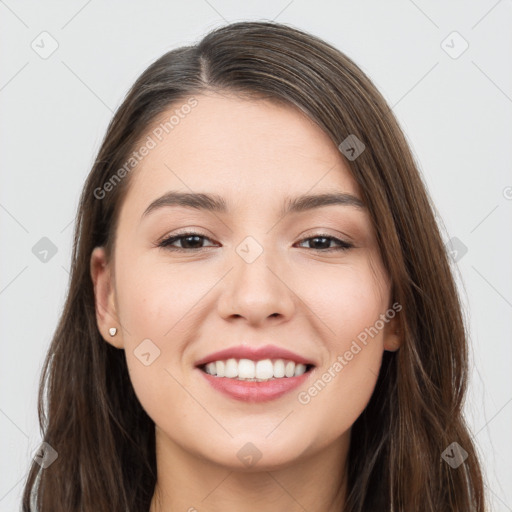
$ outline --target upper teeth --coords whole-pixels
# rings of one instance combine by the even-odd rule
[[[206,373],[219,377],[236,378],[242,380],[265,380],[273,378],[278,378],[299,376],[305,373],[306,369],[306,365],[280,359],[273,360],[267,359],[257,361],[253,361],[249,359],[236,359],[232,358],[227,360],[221,360],[209,363],[205,365],[205,369]]]

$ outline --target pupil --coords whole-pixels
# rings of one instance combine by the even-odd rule
[[[185,248],[195,248],[193,247],[186,247],[190,245],[188,242],[189,240],[194,239],[195,239],[196,242],[201,241],[201,237],[197,236],[193,235],[195,236],[188,236],[184,238],[182,244],[184,247]],[[192,246],[194,246],[194,244],[192,241]]]
[[[329,242],[328,242],[326,237],[316,237],[312,239],[314,247],[315,245],[316,247],[316,241],[320,240],[327,241],[327,245]],[[321,242],[320,245],[322,245]],[[318,248],[317,246],[316,248]]]

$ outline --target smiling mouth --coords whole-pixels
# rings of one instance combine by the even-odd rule
[[[264,382],[301,376],[312,369],[315,365],[298,363],[294,361],[285,359],[270,359],[254,360],[241,358],[241,359],[230,358],[226,360],[219,360],[211,362],[198,366],[200,370],[214,377],[234,379],[239,381]]]

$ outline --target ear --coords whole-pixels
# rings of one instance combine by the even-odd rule
[[[394,317],[387,322],[384,328],[384,349],[391,352],[397,351],[400,347],[402,343],[402,337],[403,335],[398,314],[397,313]]]
[[[113,346],[120,349],[124,348],[121,325],[118,319],[115,303],[115,291],[112,279],[111,267],[107,260],[105,251],[103,247],[96,247],[91,254],[90,265],[91,276],[94,288],[96,318],[99,331],[104,339]],[[112,337],[108,330],[113,327],[117,329],[116,334]]]

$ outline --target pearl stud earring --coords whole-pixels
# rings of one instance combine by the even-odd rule
[[[117,332],[117,328],[116,327],[112,327],[109,329],[109,333],[111,337],[115,336]]]

